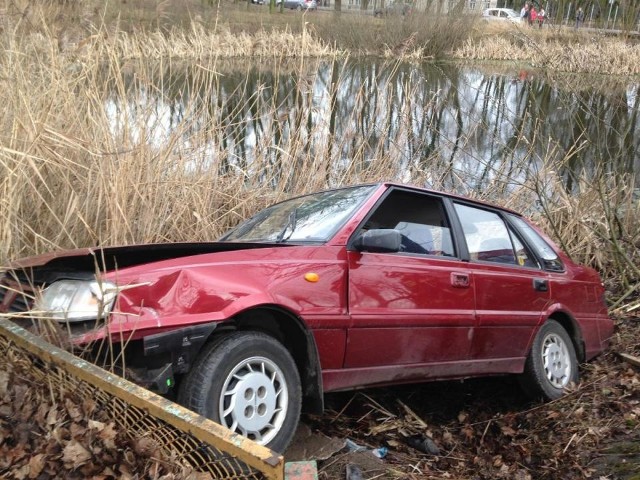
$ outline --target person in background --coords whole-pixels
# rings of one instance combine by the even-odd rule
[[[533,26],[537,21],[537,12],[534,5],[531,5],[529,9],[529,15],[528,20],[529,26]]]
[[[540,11],[538,13],[538,24],[539,28],[542,28],[545,18],[546,13],[544,9],[544,8],[541,7]]]
[[[579,29],[582,24],[584,19],[584,13],[581,7],[580,6],[576,12],[576,18],[575,16],[576,22],[575,27]]]

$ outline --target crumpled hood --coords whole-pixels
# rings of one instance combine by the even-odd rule
[[[210,242],[211,243],[184,243],[144,244],[110,247],[92,247],[54,252],[17,260],[10,264],[9,268],[15,270],[30,269],[36,267],[44,267],[48,270],[53,269],[84,271],[101,271],[106,272],[119,268],[124,268],[159,261],[201,254],[259,248],[273,248],[275,244]]]

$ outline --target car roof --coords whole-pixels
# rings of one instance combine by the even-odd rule
[[[517,13],[514,9],[510,8],[496,7],[491,7],[493,8],[488,8],[484,10],[485,12],[490,11],[503,11]]]
[[[410,184],[406,184],[395,182],[382,182],[377,185],[384,185],[390,187],[402,188],[412,190],[428,193],[431,193],[455,199],[482,205],[507,212],[518,216],[522,216],[520,213],[505,207],[489,202],[468,197],[463,195],[431,189]]]

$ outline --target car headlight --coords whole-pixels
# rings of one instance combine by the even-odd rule
[[[108,282],[73,280],[61,280],[53,283],[43,290],[37,297],[33,308],[34,312],[45,315],[56,320],[74,322],[104,318],[110,312],[116,297],[117,289],[115,284]]]

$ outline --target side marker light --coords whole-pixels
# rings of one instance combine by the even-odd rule
[[[309,282],[314,283],[319,281],[319,276],[317,273],[309,272],[304,275],[305,280]]]

